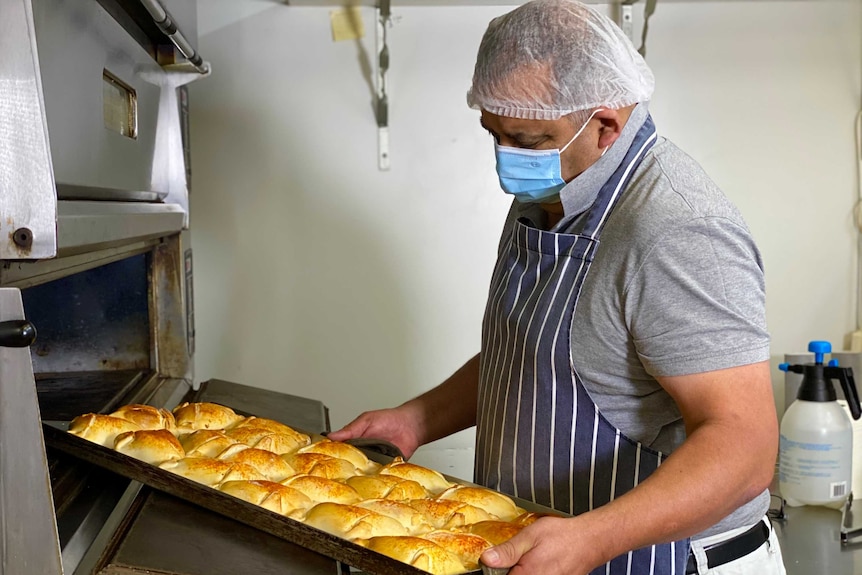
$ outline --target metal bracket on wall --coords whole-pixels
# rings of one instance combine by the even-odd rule
[[[637,46],[635,39],[634,28],[634,19],[633,6],[640,0],[623,0],[619,5],[619,9],[615,19],[625,34],[633,44]],[[641,56],[646,56],[646,43],[648,31],[649,20],[655,11],[658,0],[645,0],[642,30],[638,51]]]
[[[620,26],[624,33],[634,45],[633,18],[633,5],[636,0],[625,0],[620,7]]]
[[[386,89],[386,76],[389,66],[389,51],[387,41],[387,28],[391,23],[390,0],[379,0],[376,9],[377,22],[376,45],[376,52],[378,56],[376,83],[376,118],[378,129],[378,167],[382,172],[390,169],[388,113],[388,97]]]

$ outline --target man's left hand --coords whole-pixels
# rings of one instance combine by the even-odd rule
[[[482,562],[490,567],[511,568],[509,575],[586,575],[596,566],[602,564],[600,549],[589,542],[590,537],[582,537],[578,535],[579,518],[561,518],[545,517],[526,527],[511,539],[486,551],[482,556]]]

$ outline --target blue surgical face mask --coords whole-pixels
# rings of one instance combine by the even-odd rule
[[[560,149],[535,150],[504,146],[495,143],[496,168],[503,191],[514,196],[522,203],[531,203],[548,201],[555,197],[566,184],[562,177],[560,156],[583,131],[593,116],[601,109],[596,109],[565,146]]]

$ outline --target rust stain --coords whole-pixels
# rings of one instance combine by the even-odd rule
[[[108,370],[115,370],[138,369],[149,367],[147,361],[141,360],[133,360],[113,358],[105,358],[100,360],[99,364],[101,368]]]
[[[15,250],[19,256],[24,259],[31,254],[31,248],[24,248],[20,246],[15,242],[14,237],[15,230],[14,225],[12,229],[8,234],[9,243],[9,247]]]

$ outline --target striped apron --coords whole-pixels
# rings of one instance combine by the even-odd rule
[[[571,357],[571,327],[581,288],[596,252],[603,227],[643,157],[656,140],[655,126],[649,116],[635,137],[621,165],[601,189],[586,218],[584,229],[578,234],[543,231],[518,220],[505,241],[493,275],[483,324],[475,471],[475,482],[574,515],[593,510],[630,490],[656,469],[665,456],[630,439],[605,419],[585,389]],[[591,572],[595,575],[674,575],[684,573],[689,549],[688,540],[634,550]]]

